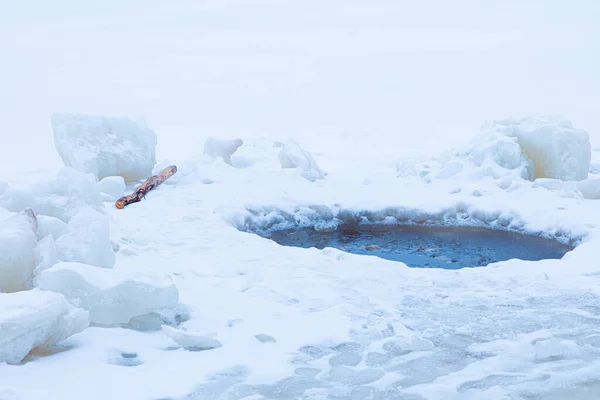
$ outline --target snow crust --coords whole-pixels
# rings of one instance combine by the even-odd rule
[[[17,293],[5,294],[0,294],[0,363],[4,362],[12,364],[21,362],[32,350],[46,348],[62,341],[73,335],[82,331],[89,326],[89,316],[87,311],[74,307],[66,301],[64,297],[60,294],[34,289]]]
[[[89,311],[91,322],[102,325],[126,324],[134,317],[144,315],[157,310],[176,307],[178,300],[178,293],[177,289],[170,279],[162,278],[158,275],[152,274],[130,274],[116,270],[103,269],[80,263],[70,262],[61,262],[42,272],[38,281],[38,288],[59,293],[66,297],[71,304]]]
[[[296,169],[300,172],[301,176],[312,182],[313,182],[319,179],[325,179],[326,173],[319,168],[311,154],[302,148],[293,139],[289,139],[281,148],[278,157],[282,168],[287,169]]]
[[[203,154],[210,159],[214,160],[215,159],[220,158],[227,164],[232,165],[231,157],[243,144],[243,140],[239,138],[233,139],[229,139],[225,140],[213,138],[207,138],[204,144]]]
[[[36,236],[37,222],[28,213],[23,212],[4,218],[0,217],[0,292],[14,292],[23,290],[33,271],[36,266],[36,252],[37,240]]]
[[[107,268],[112,268],[115,263],[115,254],[112,247],[109,235],[110,228],[108,217],[89,207],[83,207],[69,221],[64,232],[60,235],[56,241],[56,246],[58,258],[62,261],[86,263],[96,267]]]
[[[123,117],[111,117],[75,114],[52,114],[52,120],[55,147],[65,166],[71,167],[81,172],[93,174],[98,180],[111,176],[122,176],[128,183],[148,178],[156,161],[155,150],[157,143],[156,134],[141,120],[134,120]]]

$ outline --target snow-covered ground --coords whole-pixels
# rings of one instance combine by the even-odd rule
[[[594,150],[600,130],[598,62],[599,46],[593,29],[595,2],[498,1],[495,8],[476,1],[403,3],[390,1],[306,1],[106,2],[96,5],[60,0],[35,4],[13,3],[1,14],[0,118],[3,122],[0,151],[0,261],[11,274],[10,293],[0,294],[0,356],[11,364],[0,364],[0,399],[254,400],[279,399],[596,399],[600,397],[600,200],[600,151]],[[399,222],[471,224],[546,236],[580,245],[562,259],[528,262],[514,260],[463,270],[416,269],[377,258],[324,250],[282,247],[251,232],[299,225],[330,229],[340,222],[362,220],[383,223]],[[156,169],[175,163],[179,172],[139,203],[118,210],[113,205],[123,186],[119,177],[95,184],[95,177],[64,168],[53,144],[52,112],[143,117],[157,136]],[[125,167],[147,168],[155,149],[115,140],[118,129],[81,120],[81,132],[105,132],[109,150],[63,134],[70,155],[105,162],[94,170],[126,175]],[[502,118],[561,113],[573,124],[554,117],[506,120]],[[23,267],[30,282],[14,271]],[[143,153],[133,160],[129,148]],[[37,213],[34,224],[25,208]],[[21,361],[26,348],[36,348]]]

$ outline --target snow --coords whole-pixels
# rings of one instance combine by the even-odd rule
[[[99,180],[111,176],[120,176],[129,182],[138,181],[148,178],[156,161],[155,156],[155,149],[157,142],[156,134],[142,121],[136,121],[123,117],[111,117],[75,114],[52,114],[55,147],[65,166],[70,167],[87,174],[92,174]]]
[[[108,217],[110,243],[115,255],[114,268],[74,274],[56,284],[63,290],[73,276],[95,284],[146,280],[148,287],[159,286],[167,274],[179,293],[178,300],[115,325],[92,326],[50,348],[30,354],[22,365],[0,365],[0,398],[37,399],[226,399],[231,400],[314,399],[599,399],[600,219],[593,181],[600,178],[600,130],[598,62],[600,47],[595,3],[556,2],[540,11],[540,2],[507,1],[494,8],[472,0],[420,2],[373,1],[146,1],[90,3],[61,0],[50,2],[14,2],[0,14],[0,118],[2,122],[1,177],[9,186],[0,197],[0,221],[30,206],[39,218],[33,287],[57,260],[56,243],[65,232],[46,215],[67,223],[87,206]],[[402,264],[329,248],[323,250],[282,247],[251,232],[308,225],[322,232],[357,222],[472,225],[544,236],[579,246],[559,260],[511,261],[454,271],[409,268]],[[51,114],[63,110],[90,115],[140,115],[157,134],[156,156],[163,166],[177,165],[178,173],[130,208],[115,210],[113,195],[100,193],[97,177],[66,168],[56,180],[63,159],[53,149]],[[279,153],[289,137],[307,151],[326,179],[306,180],[302,168],[282,168]],[[227,165],[224,161],[202,162],[205,139],[244,140]],[[205,351],[189,351],[170,339],[162,324],[186,335],[216,338],[223,346]],[[581,128],[587,130],[593,151],[587,176],[583,175],[587,149]],[[313,179],[320,176],[304,152],[296,152]],[[151,298],[134,290],[120,298],[141,301]],[[573,127],[557,119],[529,115],[561,114]],[[121,316],[116,304],[108,317]],[[129,193],[139,182],[126,182]]]
[[[207,138],[204,144],[204,149],[203,154],[210,159],[214,160],[215,159],[220,158],[227,164],[232,165],[231,157],[243,144],[243,140],[238,138],[234,139],[223,140],[212,138]]]
[[[10,211],[17,212],[26,208],[31,208],[38,215],[51,216],[66,222],[84,206],[88,206],[98,211],[104,211],[104,205],[98,189],[91,175],[86,175],[71,168],[61,168],[54,180],[50,182],[44,181],[26,187],[10,186],[0,198],[0,207],[4,207]]]
[[[577,183],[577,188],[582,194],[584,198],[589,199],[600,199],[600,179],[594,178],[586,179],[581,181]]]
[[[80,262],[103,268],[112,268],[115,263],[115,254],[113,250],[109,235],[110,227],[108,217],[89,207],[82,207],[69,221],[63,234],[59,236],[56,242],[56,246],[58,258],[62,261]]]
[[[114,270],[99,268],[80,263],[70,262],[61,262],[42,272],[38,280],[38,287],[44,290],[52,291],[63,294],[71,304],[89,311],[92,323],[104,325],[124,324],[128,322],[134,317],[144,315],[157,310],[176,307],[178,299],[178,290],[168,278],[162,278],[158,275],[146,273],[131,274]]]
[[[518,143],[533,163],[536,178],[548,178],[566,180],[575,180],[579,181],[587,178],[591,157],[591,147],[589,134],[585,130],[575,129],[570,121],[558,116],[547,116],[543,117],[532,117],[520,119],[511,119],[496,121],[488,129],[516,138]]]
[[[218,348],[222,346],[222,344],[218,339],[214,338],[215,334],[211,333],[205,334],[194,332],[185,331],[167,326],[162,327],[163,332],[177,344],[187,350],[198,351],[209,350]]]
[[[446,150],[438,156],[426,158],[421,152],[403,150],[396,162],[397,177],[402,178],[420,179],[428,183],[442,179],[457,179],[466,183],[475,180],[494,180],[496,185],[503,190],[512,191],[523,185],[528,185],[527,181],[534,181],[533,186],[546,188],[550,190],[564,189],[564,196],[577,196],[577,189],[568,183],[586,179],[590,168],[591,152],[590,137],[586,131],[574,128],[570,121],[558,116],[532,116],[534,117],[508,119],[486,123],[478,134],[465,146]]]
[[[124,179],[120,176],[109,176],[102,179],[98,182],[98,187],[99,191],[103,194],[107,194],[116,200],[123,196],[125,192],[126,186]]]
[[[280,152],[277,154],[282,168],[287,169],[296,169],[300,171],[301,176],[310,181],[313,182],[319,179],[325,179],[326,173],[319,168],[311,154],[302,148],[292,139],[290,139],[282,146]]]
[[[9,216],[4,219],[0,217],[0,292],[15,292],[24,289],[25,285],[32,273],[36,265],[36,245],[37,245],[35,220],[27,213],[23,212],[18,214]]]
[[[19,363],[33,350],[38,350],[50,347],[87,328],[89,324],[89,316],[86,311],[72,306],[59,294],[34,289],[29,291],[7,294],[0,294],[0,363],[4,362],[11,364]]]

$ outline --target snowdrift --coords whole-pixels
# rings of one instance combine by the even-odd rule
[[[156,134],[146,126],[143,121],[137,122],[124,117],[111,117],[68,114],[53,114],[51,120],[54,133],[54,140],[56,149],[63,161],[64,165],[85,173],[92,173],[98,181],[109,176],[121,176],[128,182],[138,181],[149,177],[156,162],[155,151],[157,140]]]
[[[398,176],[403,177],[417,176],[430,183],[433,179],[461,178],[466,180],[489,179],[500,180],[499,185],[504,189],[508,188],[515,179],[533,181],[537,179],[553,179],[567,181],[580,181],[587,178],[591,159],[591,148],[589,135],[586,131],[574,128],[568,120],[555,116],[544,116],[494,121],[485,125],[482,130],[465,149],[451,150],[438,157],[427,160],[408,152],[397,161]]]

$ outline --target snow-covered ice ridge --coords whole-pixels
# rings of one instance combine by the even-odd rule
[[[313,228],[317,231],[326,232],[335,230],[342,225],[374,224],[397,225],[444,226],[478,227],[533,235],[555,240],[570,245],[577,245],[586,240],[587,233],[580,231],[568,229],[562,226],[540,230],[528,225],[526,220],[514,212],[498,210],[492,211],[486,210],[465,202],[458,202],[451,206],[434,212],[416,208],[404,207],[390,207],[379,210],[363,210],[341,209],[335,206],[315,205],[308,205],[282,209],[276,207],[254,206],[248,205],[245,210],[228,216],[229,221],[240,230],[264,235],[274,231],[298,228]]]
[[[116,176],[98,184],[97,177],[71,167],[60,170],[55,180],[23,188],[0,185],[0,219],[13,221],[0,226],[0,246],[16,251],[9,264],[33,271],[27,283],[20,274],[12,274],[18,293],[0,293],[0,355],[10,364],[0,364],[0,396],[24,400],[52,397],[63,399],[196,399],[207,400],[335,399],[553,399],[600,393],[600,216],[593,195],[598,176],[594,164],[600,154],[592,150],[586,176],[525,175],[533,148],[552,143],[551,174],[569,170],[562,161],[586,148],[581,131],[547,119],[509,123],[519,132],[542,124],[541,144],[521,146],[516,137],[485,128],[480,139],[491,146],[451,151],[452,156],[407,162],[400,147],[392,158],[388,143],[374,143],[366,148],[341,147],[319,140],[297,140],[290,157],[279,157],[289,139],[279,137],[243,136],[243,143],[226,137],[208,141],[208,149],[197,148],[197,158],[178,163],[179,173],[138,203],[118,211],[111,200],[121,193],[123,181]],[[372,257],[364,257],[335,250],[286,248],[252,233],[303,225],[329,231],[340,223],[401,223],[481,226],[552,237],[578,246],[559,260],[497,262],[487,267],[456,270],[423,270]],[[23,209],[30,206],[36,214],[37,224],[29,223]],[[572,133],[580,146],[560,146]],[[17,335],[5,336],[6,326],[18,326]],[[39,312],[47,302],[52,312]],[[76,377],[65,386],[64,376]]]

